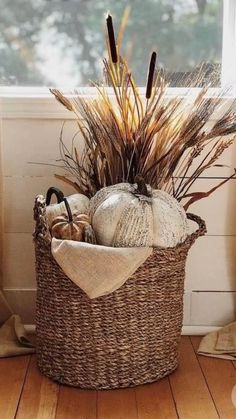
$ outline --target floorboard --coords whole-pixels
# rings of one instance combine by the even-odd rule
[[[135,390],[132,388],[127,389],[122,389],[106,391],[98,391],[97,407],[98,411],[97,415],[99,419],[138,419],[137,410]]]
[[[28,365],[30,360],[30,356],[18,356],[20,357],[15,357],[0,359],[0,419],[13,419],[15,415],[21,394],[23,388],[25,376],[26,376]]]
[[[170,375],[169,378],[178,414],[181,419],[214,419],[218,418],[218,414],[215,408],[213,401],[197,359],[189,337],[183,336],[181,340],[180,349],[180,364],[177,370]]]
[[[236,369],[236,361],[232,361],[232,363],[235,369]]]
[[[92,390],[81,390],[76,388],[61,386],[60,388],[56,415],[56,419],[96,419],[97,413],[97,392]]]
[[[59,386],[55,383],[42,375],[39,371],[36,364],[36,358],[34,354],[31,358],[24,385],[16,417],[18,419],[54,419],[55,417],[58,396]]]
[[[185,336],[181,338],[180,351],[180,367],[169,376],[155,383],[139,386],[134,388],[105,391],[82,390],[57,384],[43,376],[37,369],[35,356],[22,356],[11,358],[0,359],[0,419],[151,419],[236,419],[236,362],[197,355],[197,350],[201,337],[189,337]]]
[[[233,389],[236,385],[236,370],[231,362],[227,360],[219,359],[198,355],[198,361],[200,365],[204,375],[220,417],[222,419],[229,419],[236,418],[236,410],[234,405],[232,401],[232,393]],[[201,338],[195,336],[191,337],[191,341],[196,352],[197,351]],[[236,406],[236,399],[235,404]]]
[[[147,419],[176,419],[178,418],[168,378],[167,377],[155,383],[139,386],[135,388],[137,405],[138,418]]]

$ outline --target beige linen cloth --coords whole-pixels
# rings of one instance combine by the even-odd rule
[[[27,334],[23,325],[20,316],[12,314],[12,311],[2,291],[0,289],[0,358],[5,357],[9,357],[19,355],[27,354],[35,352],[33,340],[33,336]]]
[[[212,332],[203,337],[198,349],[198,354],[213,357],[232,360],[236,360],[236,322],[233,322],[228,325],[224,327],[217,331]]]
[[[92,245],[88,243],[68,240],[61,240],[53,238],[51,248],[52,254],[59,265],[68,277],[86,293],[89,298],[93,299],[111,293],[123,285],[126,281],[152,253],[152,248],[145,247],[133,248],[121,248],[109,247],[98,245]]]
[[[19,315],[12,315],[0,328],[0,358],[4,357],[8,357],[27,354],[35,352],[33,340],[33,337],[29,337],[25,330],[24,326]]]

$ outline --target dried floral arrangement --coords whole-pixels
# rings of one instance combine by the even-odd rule
[[[188,101],[186,96],[170,98],[166,94],[168,85],[163,76],[163,72],[156,70],[157,53],[152,53],[148,70],[145,98],[139,91],[126,61],[120,54],[120,32],[116,43],[113,26],[112,17],[108,14],[106,39],[108,54],[108,59],[103,60],[106,83],[102,85],[94,83],[98,97],[91,99],[81,98],[77,92],[67,98],[60,90],[51,89],[57,100],[70,111],[74,113],[85,144],[83,152],[79,155],[77,147],[72,144],[72,151],[66,147],[61,134],[60,143],[61,156],[60,166],[64,168],[70,176],[55,175],[62,180],[73,185],[76,190],[90,197],[103,187],[122,182],[134,183],[137,174],[154,188],[167,191],[179,201],[183,200],[185,209],[195,201],[208,196],[234,176],[236,171],[209,191],[190,192],[194,182],[207,170],[214,166],[224,167],[216,162],[222,154],[235,140],[236,122],[235,101],[228,110],[224,111],[216,122],[210,124],[213,114],[220,110],[222,103],[222,94],[209,98],[209,86],[201,88],[194,99]],[[75,180],[71,180],[71,174]]]

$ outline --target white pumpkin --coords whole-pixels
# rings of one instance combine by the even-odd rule
[[[98,244],[117,247],[133,247],[148,246],[168,248],[173,247],[182,242],[186,239],[188,229],[186,213],[180,203],[170,195],[164,191],[160,190],[155,190],[144,184],[144,188],[136,184],[121,183],[116,185],[110,186],[102,189],[90,200],[90,214],[92,218],[92,224],[97,240]]]
[[[89,198],[86,196],[82,194],[77,193],[72,195],[66,198],[71,209],[72,213],[87,214],[89,213]],[[49,225],[50,227],[54,219],[61,215],[66,213],[66,210],[64,202],[60,202],[62,203],[48,205],[46,208],[46,213]]]

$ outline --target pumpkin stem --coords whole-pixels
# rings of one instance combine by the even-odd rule
[[[73,220],[73,218],[70,206],[69,205],[67,198],[63,198],[63,201],[65,205],[67,211],[68,217],[68,221],[71,223]]]
[[[138,174],[139,175],[136,175],[134,180],[137,185],[136,193],[141,194],[139,195],[144,195],[149,197],[150,195],[150,193],[148,191],[147,186],[142,176]]]

